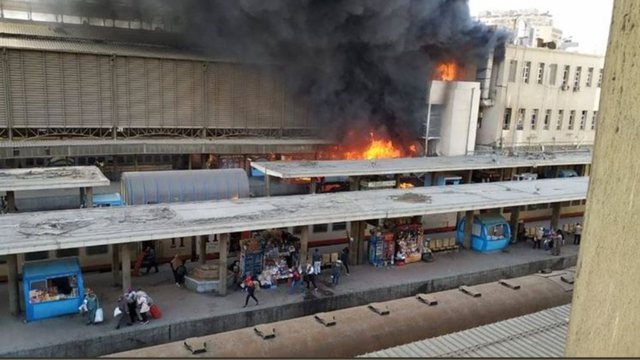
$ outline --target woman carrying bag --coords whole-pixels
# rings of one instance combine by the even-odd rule
[[[90,289],[86,289],[85,301],[88,314],[88,321],[85,325],[91,325],[99,323],[104,320],[104,316],[102,308],[99,307],[99,301],[97,295]]]

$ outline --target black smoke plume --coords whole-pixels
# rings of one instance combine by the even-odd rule
[[[162,1],[140,0],[129,3],[139,17],[159,15],[181,25],[185,43],[202,48],[214,56],[228,56],[249,62],[277,64],[282,70],[288,86],[310,102],[312,117],[327,136],[340,138],[349,129],[363,129],[366,137],[369,128],[403,140],[412,140],[420,137],[426,114],[426,98],[433,65],[442,60],[455,60],[460,63],[476,63],[484,60],[491,49],[502,48],[507,35],[471,20],[467,0],[180,0]],[[113,12],[122,0],[105,1]]]

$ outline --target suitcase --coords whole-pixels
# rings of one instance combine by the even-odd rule
[[[161,318],[161,313],[158,306],[156,304],[152,304],[154,305],[151,305],[150,310],[149,309],[152,318],[154,319],[158,319]]]

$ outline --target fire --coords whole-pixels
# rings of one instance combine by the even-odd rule
[[[415,186],[411,183],[405,182],[399,184],[399,188],[403,189],[412,188]]]
[[[395,147],[392,141],[393,140],[377,139],[372,131],[370,133],[370,142],[366,149],[362,151],[347,151],[344,156],[345,159],[350,160],[364,159],[369,160],[388,158],[397,158],[402,156],[402,152],[400,148]]]
[[[458,71],[458,65],[454,62],[446,62],[448,63],[443,63],[437,66],[436,70],[436,74],[435,78],[438,80],[447,81],[452,81],[457,79]]]

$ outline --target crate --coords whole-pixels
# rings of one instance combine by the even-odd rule
[[[332,263],[337,262],[337,261],[339,258],[339,254],[336,252],[330,254],[330,260]]]

